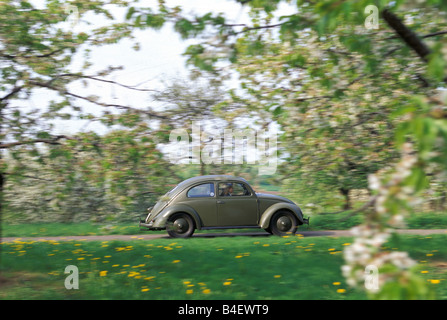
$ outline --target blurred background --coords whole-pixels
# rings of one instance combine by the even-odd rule
[[[386,203],[391,214],[407,210],[418,212],[445,212],[446,204],[447,116],[445,102],[447,20],[444,1],[266,1],[112,1],[0,1],[0,77],[1,215],[4,223],[43,222],[135,222],[155,200],[174,185],[189,177],[208,174],[230,174],[245,177],[258,191],[282,194],[297,202],[310,215],[354,210],[363,206],[394,179],[400,180],[392,188],[393,200]],[[194,163],[188,159],[174,162],[169,159],[170,133],[175,129],[186,129],[195,147],[205,151],[225,131],[277,129],[275,155],[278,166],[273,175],[259,175],[259,163],[248,163],[245,158],[242,164],[224,164],[222,153],[208,153],[213,163]],[[411,154],[418,158],[408,174],[399,178],[399,164],[402,159],[402,145],[412,144]],[[195,120],[204,123],[201,139],[194,139],[192,124]],[[372,174],[382,178],[380,186],[370,184]],[[247,145],[248,150],[256,150],[256,145]]]

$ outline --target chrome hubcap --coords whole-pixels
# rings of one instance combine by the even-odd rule
[[[176,219],[173,224],[173,229],[178,233],[182,233],[186,232],[189,228],[189,225],[186,219],[182,218],[178,218],[180,219]]]
[[[291,229],[292,225],[292,220],[287,216],[281,216],[277,221],[277,228],[281,231],[287,231]]]

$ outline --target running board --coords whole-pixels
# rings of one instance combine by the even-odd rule
[[[199,230],[204,230],[221,229],[238,229],[253,228],[260,229],[261,227],[257,225],[255,226],[251,225],[253,226],[225,226],[207,227],[203,227]]]

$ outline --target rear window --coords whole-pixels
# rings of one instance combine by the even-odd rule
[[[212,183],[206,183],[195,186],[188,190],[187,195],[187,197],[214,197],[214,184]]]

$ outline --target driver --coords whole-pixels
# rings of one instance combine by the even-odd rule
[[[232,196],[233,191],[233,187],[232,183],[228,183],[224,190],[223,191],[221,195],[222,196]]]

